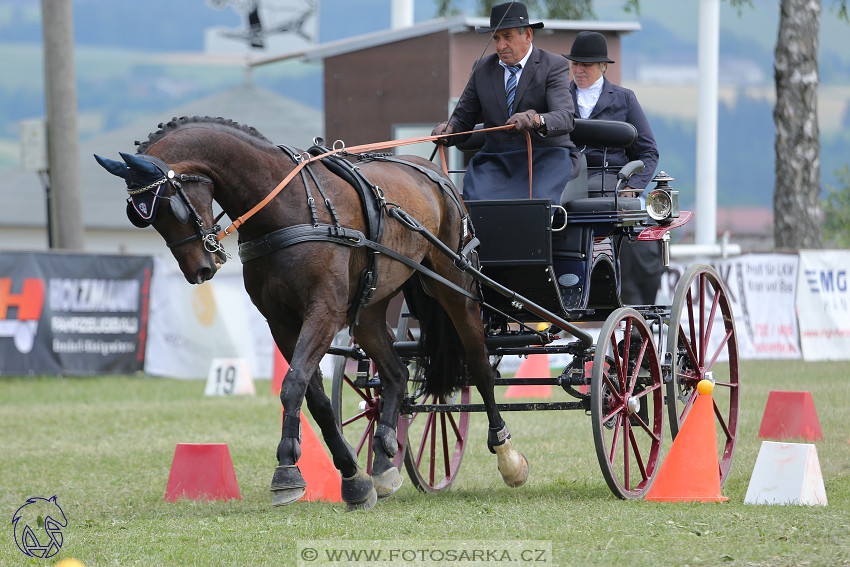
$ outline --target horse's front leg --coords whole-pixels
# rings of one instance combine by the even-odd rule
[[[331,402],[324,390],[321,372],[317,369],[307,389],[306,398],[309,410],[320,429],[324,440],[331,453],[335,467],[339,470],[342,477],[342,487],[341,492],[343,500],[347,503],[348,510],[371,509],[375,505],[378,495],[371,478],[363,469],[358,466],[356,454],[351,446],[345,439],[334,414]]]
[[[333,455],[335,464],[342,474],[342,496],[350,509],[370,508],[374,506],[376,495],[369,475],[357,467],[356,459],[335,423],[332,407],[322,388],[319,362],[330,346],[336,331],[333,323],[326,317],[306,318],[292,352],[290,366],[282,384],[280,395],[283,411],[281,438],[277,450],[278,465],[275,469],[272,481],[273,505],[278,506],[289,504],[299,500],[305,493],[306,483],[297,464],[301,454],[301,407],[306,395],[310,411],[319,425],[327,444]],[[326,313],[325,309],[317,312]]]

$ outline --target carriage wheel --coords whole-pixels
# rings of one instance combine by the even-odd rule
[[[357,384],[357,378],[350,377],[355,374],[348,368],[351,357],[337,356],[335,361],[331,401],[336,418],[342,429],[344,437],[352,444],[360,464],[371,476],[374,456],[373,449],[374,435],[380,418],[381,400],[381,384]],[[405,439],[399,428],[397,436],[399,448],[392,461],[400,471],[404,458],[405,448]],[[367,380],[374,382],[375,365],[369,360]],[[355,341],[351,339],[348,346],[355,346]],[[355,366],[360,363],[356,360]]]
[[[447,490],[455,480],[465,453],[469,422],[469,412],[418,412],[399,416],[399,437],[404,432],[407,448],[405,459],[405,467],[413,483],[420,491],[428,493]],[[412,397],[417,405],[470,403],[470,389],[467,385],[448,398],[424,394],[419,391],[413,393]],[[410,385],[417,384],[411,380]]]
[[[591,376],[591,416],[597,456],[607,484],[615,495],[624,499],[641,498],[649,487],[660,463],[664,410],[661,370],[652,334],[644,318],[632,308],[620,308],[611,314],[602,327],[596,349]]]
[[[696,384],[704,378],[713,379],[715,387],[712,394],[717,436],[720,483],[724,483],[731,467],[738,425],[739,395],[738,353],[736,336],[729,296],[724,283],[715,269],[708,265],[698,264],[690,267],[681,278],[675,290],[667,339],[667,348],[672,366],[672,379],[667,382],[667,403],[671,432],[674,438],[698,395]]]

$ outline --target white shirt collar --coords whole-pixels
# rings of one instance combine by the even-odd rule
[[[603,87],[604,79],[604,75],[586,89],[583,89],[577,86],[577,101],[581,118],[587,118],[590,114],[598,101]]]
[[[524,57],[518,62],[521,67],[517,74],[517,82],[526,66],[531,54],[533,50],[533,44],[531,44],[528,51]],[[508,76],[509,72],[507,69],[508,66],[499,59],[499,63],[505,70],[505,81],[507,81]]]

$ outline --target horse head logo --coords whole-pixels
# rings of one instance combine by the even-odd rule
[[[67,520],[62,510],[56,501],[57,495],[49,499],[37,497],[29,498],[15,513],[12,520],[16,544],[23,554],[37,558],[48,558],[57,554],[63,543],[62,529],[67,527]]]

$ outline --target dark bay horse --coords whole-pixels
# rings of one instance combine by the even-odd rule
[[[528,461],[512,447],[509,433],[494,402],[494,375],[487,358],[476,281],[421,234],[405,226],[411,217],[453,251],[462,251],[469,238],[463,230],[465,212],[453,186],[433,163],[416,157],[390,158],[386,154],[346,158],[356,165],[375,205],[370,217],[362,193],[326,160],[306,161],[310,154],[274,145],[254,129],[222,118],[185,117],[169,121],[138,145],[137,155],[121,154],[123,162],[94,156],[107,171],[125,179],[129,194],[127,214],[136,226],[151,224],[162,235],[189,284],[200,284],[212,278],[223,260],[222,233],[212,213],[214,200],[232,220],[255,210],[238,228],[245,288],[260,313],[267,319],[274,341],[290,365],[279,394],[285,412],[272,482],[273,505],[288,504],[302,498],[306,484],[296,464],[300,455],[300,412],[304,397],[342,476],[342,495],[350,509],[367,509],[397,490],[403,480],[391,461],[397,450],[396,426],[409,372],[395,352],[387,330],[386,312],[389,301],[402,290],[432,347],[423,358],[428,392],[441,395],[456,389],[468,373],[483,398],[489,423],[488,445],[507,485],[520,486],[528,476]],[[337,332],[346,326],[377,367],[384,395],[382,414],[375,436],[372,478],[359,467],[351,446],[343,437],[323,388],[319,364]],[[418,273],[411,264],[390,257],[392,250],[436,273],[438,279]],[[261,208],[256,208],[279,184],[283,188]],[[364,242],[376,242],[384,247],[376,256]],[[280,182],[300,167],[300,171],[285,186]]]

